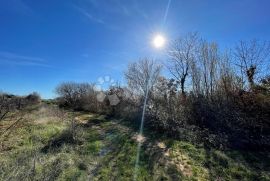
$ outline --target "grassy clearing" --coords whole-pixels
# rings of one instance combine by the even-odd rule
[[[121,124],[119,120],[108,120],[103,116],[85,113],[61,111],[56,107],[52,105],[43,105],[29,110],[23,120],[7,133],[1,136],[0,173],[0,180],[18,180],[22,178],[25,180],[90,180],[132,180],[134,175],[137,150],[137,142],[134,138],[135,132],[126,125]],[[149,134],[142,145],[140,156],[140,161],[137,176],[137,180],[252,180],[270,180],[270,162],[269,153],[257,153],[233,151],[222,151],[205,148],[201,146],[195,146],[189,143],[181,141],[164,139],[157,139]],[[14,120],[8,120],[1,123],[1,133]],[[72,131],[70,120],[76,118],[76,126]]]

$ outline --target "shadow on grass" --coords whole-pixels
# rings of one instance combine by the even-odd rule
[[[246,151],[242,151],[232,150],[222,151],[214,149],[204,148],[204,154],[203,156],[205,159],[201,161],[205,168],[207,168],[209,172],[209,180],[269,180],[269,174],[264,174],[267,172],[269,173],[270,168],[269,165],[270,161],[269,157],[269,153],[263,153],[265,154],[254,152]]]
[[[245,151],[229,150],[227,151],[206,147],[185,141],[181,141],[167,137],[160,133],[153,132],[151,129],[144,128],[144,135],[148,139],[143,143],[140,157],[139,180],[198,180],[202,178],[202,174],[207,173],[206,180],[267,180],[270,178],[264,174],[269,173],[270,163],[269,153],[257,153]],[[82,155],[87,154],[99,157],[103,160],[92,170],[92,176],[102,180],[129,180],[133,177],[138,143],[132,137],[139,130],[139,126],[138,122],[127,121],[119,119],[109,118],[97,115],[88,119],[83,122],[78,122],[77,126],[81,127],[84,134],[84,141],[85,145],[80,150]],[[56,150],[64,144],[70,144],[75,145],[80,143],[73,138],[70,130],[65,130],[59,135],[55,137],[42,148],[42,152],[46,153],[52,150]],[[192,174],[190,177],[184,176],[177,166],[183,161],[181,156],[177,155],[178,160],[172,165],[170,156],[164,156],[169,149],[184,155],[188,160],[184,163],[191,168]],[[161,141],[166,144],[166,148],[161,148],[156,145]],[[121,129],[125,127],[130,129]],[[178,142],[180,144],[175,146]]]
[[[80,131],[87,132],[89,128],[91,128],[95,126],[98,126],[109,121],[110,120],[105,119],[104,116],[96,116],[94,117],[89,119],[86,123],[77,122],[76,121],[74,130],[73,130],[70,128],[67,129],[62,132],[61,134],[54,137],[40,150],[44,153],[46,153],[49,151],[54,151],[61,147],[62,145],[66,144],[73,145],[80,144],[83,142],[79,140],[74,138],[75,137],[74,134],[78,134],[78,130],[81,130],[78,128],[82,128],[82,130]]]
[[[51,139],[41,150],[41,152],[46,153],[48,153],[50,151],[54,151],[58,149],[63,145],[66,144],[71,144],[69,145],[75,144],[79,144],[80,142],[74,139],[73,135],[71,131],[72,130],[64,130],[61,134]]]
[[[81,124],[79,124],[83,127],[84,127],[88,128],[93,126],[102,124],[103,123],[109,122],[109,120],[104,119],[97,117],[96,118],[92,118],[87,121],[87,123]]]
[[[209,180],[270,180],[270,154],[267,152],[259,152],[238,150],[232,149],[223,150],[207,146],[203,146],[203,144],[198,144],[185,140],[181,140],[192,148],[184,147],[179,147],[178,150],[182,150],[184,154],[189,156],[191,160],[192,174],[190,178],[183,176],[181,170],[179,175],[179,170],[172,165],[168,165],[164,157],[164,153],[166,150],[158,148],[153,144],[161,140],[166,142],[167,149],[171,149],[174,143],[180,141],[180,139],[174,139],[160,133],[155,132],[148,128],[144,128],[144,135],[147,137],[147,141],[143,144],[143,149],[147,158],[142,161],[147,163],[147,167],[151,174],[155,174],[159,171],[165,170],[164,177],[162,172],[160,178],[178,180],[200,179],[203,171],[208,176],[204,176]],[[131,129],[131,131],[138,132],[139,130],[139,125],[138,121],[119,120],[116,122]],[[157,167],[163,168],[158,170]]]

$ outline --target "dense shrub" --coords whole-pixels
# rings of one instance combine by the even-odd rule
[[[98,91],[96,91],[94,84],[82,83],[66,82],[61,84],[56,88],[56,92],[58,95],[57,101],[60,107],[67,107],[71,108],[75,110],[79,110],[83,111],[83,110],[95,112],[98,112],[99,110],[100,105],[97,99]]]
[[[164,135],[178,139],[194,142],[199,144],[203,143],[206,146],[222,148],[231,147],[242,149],[266,149],[270,148],[270,131],[270,97],[266,89],[243,91],[233,91],[225,97],[222,97],[218,94],[214,94],[210,97],[203,94],[196,95],[191,92],[183,94],[178,91],[177,82],[172,79],[168,79],[160,77],[154,87],[149,93],[146,110],[145,121],[145,126],[158,133]],[[112,87],[107,91],[103,92],[106,96],[102,103],[97,100],[96,95],[99,94],[92,89],[83,91],[79,95],[78,91],[72,91],[75,98],[71,100],[71,108],[78,110],[83,110],[102,113],[112,117],[124,118],[126,120],[140,123],[144,100],[144,96],[136,95],[129,89],[118,86]],[[108,96],[116,95],[119,100],[118,104],[112,105]],[[65,97],[59,97],[57,102],[68,107],[69,103]],[[266,86],[258,83],[257,87]]]

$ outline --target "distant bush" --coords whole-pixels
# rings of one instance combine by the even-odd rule
[[[40,102],[41,100],[40,95],[38,93],[34,92],[25,97],[25,99],[28,103],[32,103],[35,104]]]
[[[58,93],[58,98],[56,99],[60,107],[72,108],[72,109],[80,111],[86,111],[97,112],[99,111],[99,107],[101,106],[98,101],[97,98],[98,91],[95,89],[95,85],[94,84],[82,83],[66,82],[57,86],[56,91],[57,95]]]
[[[38,93],[34,92],[26,96],[17,96],[10,94],[4,93],[0,93],[0,121],[5,118],[7,114],[15,110],[20,110],[29,106],[35,105],[39,103],[40,103],[41,99]]]

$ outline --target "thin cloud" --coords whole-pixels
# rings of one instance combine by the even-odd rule
[[[74,5],[74,6],[79,12],[92,21],[100,24],[104,24],[102,25],[106,24],[103,20],[94,16],[84,9]]]
[[[112,30],[117,30],[117,31],[121,29],[117,26],[110,24],[106,22],[102,19],[95,16],[89,12],[85,9],[77,6],[75,5],[73,5],[74,8],[78,10],[78,12],[79,12],[84,16],[88,18],[91,22],[97,23],[103,25],[103,26]]]
[[[141,15],[144,19],[148,20],[149,18],[149,17],[145,11],[143,11],[142,6],[141,8],[137,0],[133,0],[133,2],[134,6],[133,6],[137,14]]]
[[[0,1],[0,10],[2,6],[2,8],[4,8],[9,11],[21,14],[32,14],[33,12],[33,11],[30,6],[29,6],[22,0],[10,0],[6,1]]]
[[[44,59],[37,57],[33,57],[29,56],[19,55],[14,53],[8,52],[0,52],[0,63],[3,64],[15,65],[26,66],[33,66],[46,67],[50,67],[52,66],[48,65]]]
[[[97,1],[99,0],[89,0],[88,2],[94,6],[94,7],[98,7],[99,5],[99,1],[101,0]]]
[[[44,62],[44,59],[35,57],[25,56],[20,55],[8,52],[0,52],[0,56],[3,57],[10,59],[20,59],[33,61],[38,62]]]
[[[149,18],[148,16],[137,1],[137,0],[130,1],[116,0],[107,1],[103,0],[85,0],[81,2],[83,3],[75,3],[77,4],[72,3],[73,8],[77,10],[78,12],[89,20],[93,23],[97,23],[111,30],[116,31],[123,31],[123,24],[120,24],[111,20],[113,18],[120,15],[121,16],[128,18],[137,17],[141,17],[146,20],[150,19]]]
[[[122,13],[124,13],[124,15],[129,16],[131,16],[131,12],[130,9],[118,0],[116,2],[116,3],[119,8],[119,12]]]
[[[145,19],[148,19],[148,15],[142,10],[142,7],[140,7],[138,2],[137,1],[137,0],[130,1],[116,0],[109,1],[99,0],[100,1],[94,0],[90,0],[86,2],[90,3],[94,8],[102,8],[103,11],[109,14],[120,14],[128,17],[133,16],[141,16]],[[111,8],[112,6],[117,8]]]

